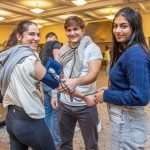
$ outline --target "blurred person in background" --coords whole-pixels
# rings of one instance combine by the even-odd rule
[[[104,59],[106,62],[106,72],[109,76],[110,67],[111,65],[111,53],[110,55],[111,51],[110,47],[106,45],[106,47],[104,55]]]
[[[45,116],[45,120],[46,124],[50,130],[51,133],[55,144],[56,148],[59,149],[61,141],[58,126],[58,112],[57,108],[52,108],[51,103],[51,99],[57,99],[59,102],[60,97],[60,93],[56,93],[58,92],[53,90],[50,87],[43,83],[42,86],[42,88],[44,96],[44,100]],[[46,34],[46,42],[44,46],[42,48],[39,54],[42,64],[45,65],[47,61],[48,57],[50,57],[57,61],[58,61],[58,54],[60,47],[61,49],[61,45],[58,41],[57,35],[53,32],[50,32]]]

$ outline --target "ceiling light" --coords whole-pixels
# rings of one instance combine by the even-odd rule
[[[108,18],[106,19],[113,20],[114,19],[114,15],[109,15],[104,17]]]
[[[112,21],[114,18],[114,14],[113,10],[110,10],[110,15],[105,16],[106,18]]]
[[[45,10],[38,8],[38,3],[36,3],[36,8],[32,9],[29,10],[37,14],[41,13]]]
[[[38,28],[42,28],[43,26],[38,24],[38,26],[37,24]]]
[[[5,19],[4,17],[0,17],[0,21],[1,21]]]
[[[41,13],[45,10],[38,8],[33,8],[35,9],[31,9],[29,10],[37,14]]]
[[[35,20],[30,20],[33,22],[37,24],[44,24],[49,22],[47,20],[37,19],[33,19]]]
[[[74,3],[74,4],[79,6],[87,4],[87,1],[85,0],[73,0],[70,2]]]
[[[12,13],[7,11],[3,10],[0,9],[0,14],[3,16],[9,16],[14,15]]]

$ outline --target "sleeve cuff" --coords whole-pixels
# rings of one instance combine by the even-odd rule
[[[104,90],[103,97],[104,102],[109,102],[108,93],[109,90]]]
[[[57,99],[57,90],[52,90],[51,95],[52,95],[52,99]]]

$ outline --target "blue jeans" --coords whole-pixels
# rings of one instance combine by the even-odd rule
[[[122,106],[118,106],[111,104],[108,105],[108,109],[110,120],[110,150],[144,150],[146,139],[147,141],[148,131],[148,125],[147,116],[144,110],[144,107],[136,106],[130,107]]]
[[[44,98],[45,116],[45,122],[49,129],[52,135],[56,148],[59,148],[61,143],[60,134],[59,135],[58,120],[58,111],[57,109],[53,109],[51,105],[51,93],[52,89],[46,85],[44,84],[42,84],[43,88]],[[60,93],[58,93],[57,96],[58,102],[60,98]]]
[[[28,116],[23,109],[23,108],[16,106],[12,105],[8,107],[8,110],[6,118],[6,128],[8,132],[10,139],[10,150],[28,150],[29,146],[30,147],[34,150],[55,150],[55,146],[51,135],[48,128],[45,123],[44,120],[45,119],[34,119]]]

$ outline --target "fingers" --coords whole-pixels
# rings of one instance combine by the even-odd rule
[[[77,87],[77,82],[78,82],[77,78],[72,78],[68,79],[62,79],[61,81],[64,83],[71,93],[74,91],[75,91],[76,85]]]
[[[61,79],[62,82],[66,82],[66,79]]]
[[[98,99],[95,99],[95,103],[98,104],[99,103]]]
[[[96,99],[95,103],[97,104],[100,103],[100,104],[104,102],[102,101],[104,100]]]
[[[103,98],[98,96],[95,97],[95,102],[96,104],[101,103],[99,104],[103,103]]]
[[[95,101],[94,103],[90,103],[86,102],[87,107],[88,106],[92,106],[96,105]]]
[[[96,105],[96,101],[95,103],[96,98],[92,96],[86,96],[85,98],[85,102],[87,106],[91,106]]]
[[[58,86],[60,87],[57,87],[58,92],[64,93],[64,94],[68,92],[68,88],[64,86],[63,85],[62,83],[61,85]]]
[[[57,109],[57,99],[52,99],[51,102],[52,108]]]

